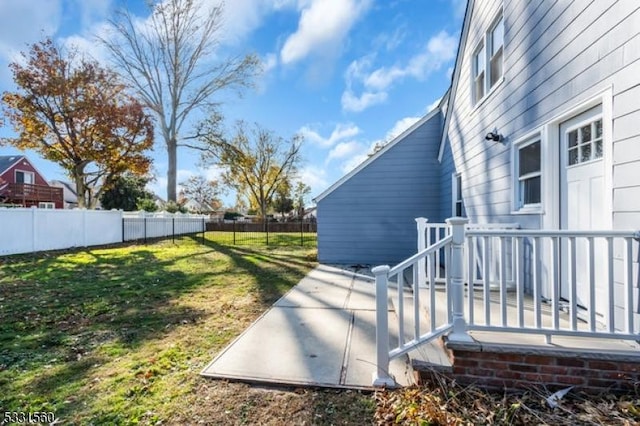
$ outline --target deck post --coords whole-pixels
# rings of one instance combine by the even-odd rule
[[[389,374],[389,337],[388,314],[388,275],[390,268],[387,264],[371,269],[375,277],[376,293],[376,370],[373,374],[372,385],[376,387],[391,387],[395,386],[395,381]]]
[[[445,220],[451,228],[452,244],[451,242],[450,271],[450,283],[451,287],[446,290],[451,293],[452,313],[452,330],[448,337],[449,341],[464,342],[471,342],[474,340],[467,334],[467,325],[464,316],[464,259],[463,250],[465,239],[465,226],[469,221],[467,218],[456,217]]]
[[[423,217],[415,218],[417,225],[417,251],[420,252],[426,248],[426,236],[425,236],[428,219]],[[418,262],[418,286],[421,288],[426,288],[426,257]]]

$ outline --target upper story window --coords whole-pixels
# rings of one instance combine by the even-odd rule
[[[28,171],[16,170],[15,173],[15,182],[18,183],[32,184],[35,183],[34,173]]]
[[[493,87],[503,75],[503,56],[504,34],[504,26],[503,19],[501,16],[491,30],[489,38],[490,44],[490,87]]]
[[[474,97],[475,103],[484,97],[485,90],[485,54],[484,43],[481,43],[473,57],[473,75],[474,81],[473,85],[474,89]]]
[[[472,61],[473,91],[473,104],[478,103],[503,77],[504,26],[504,20],[501,14],[493,22],[484,35],[482,40],[474,52]]]

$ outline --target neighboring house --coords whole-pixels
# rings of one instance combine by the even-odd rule
[[[63,207],[63,189],[51,187],[43,176],[31,163],[25,156],[19,155],[12,155],[10,156],[0,156],[0,203],[5,204],[24,207],[55,208],[59,209]]]
[[[74,185],[68,182],[64,181],[57,180],[53,180],[49,182],[50,186],[54,187],[61,188],[63,192],[64,206],[65,209],[72,209],[78,207],[78,199],[76,191]]]
[[[305,208],[304,211],[303,215],[302,220],[312,222],[316,222],[317,218],[317,208],[315,207],[311,207],[309,208]]]

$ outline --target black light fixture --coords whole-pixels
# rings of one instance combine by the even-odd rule
[[[503,142],[504,139],[502,135],[497,132],[497,129],[486,134],[485,139],[486,140],[495,142],[499,142],[499,143]]]

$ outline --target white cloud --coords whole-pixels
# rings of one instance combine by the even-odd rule
[[[385,140],[390,141],[398,136],[418,121],[422,117],[415,117],[406,117],[399,120],[395,123],[391,130],[387,132]]]
[[[326,162],[327,163],[334,159],[341,159],[349,156],[361,151],[365,148],[364,145],[356,141],[351,141],[347,142],[342,142],[337,144],[329,153],[327,157]]]
[[[302,127],[298,132],[306,139],[322,147],[330,147],[343,140],[358,135],[361,131],[356,125],[349,123],[338,123],[335,127],[329,137],[322,137],[318,132],[318,131],[307,125]]]
[[[223,172],[224,174],[224,168],[214,165],[202,170],[200,170],[201,174],[204,175],[207,180],[211,181],[211,180],[220,182]]]
[[[80,16],[80,25],[83,30],[90,30],[95,23],[105,20],[110,14],[112,6],[112,0],[75,0],[74,4],[70,7],[74,7],[78,12]]]
[[[276,54],[270,53],[263,57],[262,59],[262,63],[263,73],[267,73],[273,69],[278,65],[278,59]]]
[[[311,188],[310,198],[317,196],[329,186],[329,182],[327,180],[327,174],[325,169],[315,166],[310,165],[301,169],[299,173],[299,180],[307,185]]]
[[[406,77],[412,77],[419,80],[423,79],[432,72],[438,70],[446,63],[455,58],[457,43],[457,39],[446,32],[442,31],[428,41],[423,51],[412,57],[404,67],[400,66],[395,66],[388,68],[385,67],[377,69],[367,76],[364,82],[365,87],[376,90],[385,90],[397,80]]]
[[[341,100],[342,110],[354,112],[360,112],[372,106],[383,103],[384,103],[389,95],[385,92],[364,92],[358,96],[354,94],[352,90],[345,90],[342,95]]]
[[[437,107],[440,103],[442,99],[442,97],[440,97],[433,102],[427,106],[426,111],[428,113],[430,112]]]
[[[375,58],[372,54],[352,62],[345,73],[346,87],[342,97],[342,108],[346,111],[359,112],[371,106],[384,102],[388,96],[388,91],[396,81],[406,78],[413,78],[417,80],[423,80],[433,72],[438,70],[448,62],[455,58],[457,43],[457,39],[444,31],[442,31],[428,41],[422,50],[416,54],[404,65],[396,65],[389,67],[381,67],[369,72]],[[354,86],[360,86],[362,94],[358,95],[354,90]]]
[[[43,35],[52,36],[58,31],[62,20],[62,0],[0,0],[0,54],[7,60],[14,60],[17,52],[26,50],[27,44],[31,44],[41,40]]]
[[[343,41],[356,21],[368,8],[370,4],[370,0],[311,0],[301,3],[302,9],[297,31],[289,36],[285,42],[280,53],[282,62],[288,64],[300,61],[313,53],[323,57],[332,57],[341,49]]]

